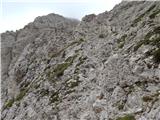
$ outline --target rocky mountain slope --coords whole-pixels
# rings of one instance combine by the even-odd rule
[[[2,46],[1,52],[2,64],[2,96],[2,105],[1,114],[2,120],[160,120],[160,2],[149,2],[145,1],[137,2],[129,2],[123,1],[112,10],[98,15],[87,15],[80,21],[66,18],[56,14],[50,14],[46,16],[38,17],[33,22],[28,24],[22,29],[15,32],[8,32],[0,34],[2,38],[1,42]]]

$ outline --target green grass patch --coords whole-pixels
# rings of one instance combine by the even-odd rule
[[[71,66],[74,60],[77,56],[79,54],[76,54],[76,55],[68,57],[65,61],[64,63],[58,64],[56,64],[58,65],[54,68],[47,69],[47,70],[46,74],[49,80],[53,80],[54,77],[59,77],[63,75],[65,70],[70,66]]]
[[[63,64],[58,64],[56,68],[54,70],[54,74],[58,77],[62,76],[64,72],[71,64],[72,63],[61,63]]]
[[[123,47],[125,43],[126,42],[122,42],[118,44],[118,48],[123,48]]]
[[[3,108],[4,109],[12,107],[12,106],[15,101],[19,101],[25,96],[27,91],[25,90],[21,90],[20,92],[16,97],[16,98],[9,99],[5,104]]]
[[[3,108],[5,109],[8,108],[12,107],[13,104],[15,100],[14,99],[14,98],[10,99],[9,99],[5,104]]]
[[[122,117],[119,117],[115,120],[136,120],[134,116],[129,114],[127,115],[126,115]]]
[[[74,60],[77,56],[77,54],[73,56],[71,56],[65,60],[65,63],[59,64],[57,66],[54,70],[55,71],[53,71],[56,76],[58,77],[62,76],[65,70],[71,65],[72,65],[72,64]]]

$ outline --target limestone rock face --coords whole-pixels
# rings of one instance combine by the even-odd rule
[[[7,32],[1,34],[2,81],[1,83],[2,97],[1,101],[2,105],[2,119],[5,120],[117,120],[129,119],[134,120],[160,120],[160,2],[146,2],[148,1],[135,2],[137,1],[129,2],[124,1],[114,7],[111,11],[102,13],[98,15],[91,14],[86,16],[80,21],[68,18],[55,14],[50,14],[46,16],[37,17],[34,21],[23,28],[15,32]]]

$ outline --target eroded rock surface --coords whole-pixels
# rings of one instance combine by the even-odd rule
[[[91,14],[86,16],[80,21],[66,18],[56,14],[50,14],[46,16],[37,17],[33,22],[28,24],[22,29],[15,32],[10,32],[2,33],[1,37],[2,49],[1,47],[2,67],[2,119],[5,120],[126,120],[160,120],[160,2],[147,2],[143,1],[139,2],[129,2],[123,1],[112,10],[98,15]]]

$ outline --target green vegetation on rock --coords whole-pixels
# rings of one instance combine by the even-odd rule
[[[5,104],[3,108],[5,109],[8,108],[12,107],[13,104],[15,100],[14,99],[14,98],[10,99],[9,99]]]
[[[148,41],[142,40],[143,41],[139,41],[136,45],[135,47],[134,45],[134,51],[136,51],[144,44],[148,43]]]
[[[16,97],[16,98],[9,99],[5,104],[3,108],[4,109],[12,107],[12,106],[15,101],[19,101],[25,96],[27,91],[25,90],[24,90],[20,91],[20,92]]]
[[[51,103],[58,102],[60,100],[59,95],[59,93],[57,92],[53,92],[53,93],[50,98]]]
[[[80,40],[74,41],[66,46],[67,47],[62,48],[62,49],[55,53],[50,53],[49,56],[51,58],[56,57],[66,50],[68,48],[71,46],[76,45],[74,44],[78,44],[78,45],[82,43],[83,41],[84,43],[84,39],[82,38],[78,39]]]
[[[74,60],[77,56],[77,53],[76,55],[68,57],[65,61],[64,63],[60,64],[58,64],[56,68],[55,68],[53,72],[54,72],[54,73],[57,77],[62,76],[65,70],[71,65],[72,65],[72,64]]]
[[[69,62],[66,63],[58,64],[56,68],[54,70],[54,75],[58,77],[62,76],[64,72],[71,64],[72,63],[67,63]]]
[[[123,48],[123,46],[124,46],[127,35],[125,34],[117,41],[118,44],[118,48]]]
[[[23,89],[25,90],[21,90],[19,94],[17,95],[15,99],[16,101],[20,101],[26,94],[27,93],[27,89]]]
[[[118,48],[123,48],[123,47],[125,43],[126,42],[121,42],[118,44]]]
[[[133,27],[137,25],[137,23],[141,21],[141,20],[145,15],[145,13],[144,13],[139,16],[139,17],[135,19],[131,25]]]
[[[55,77],[59,77],[63,75],[64,71],[70,66],[71,66],[74,60],[77,56],[77,53],[76,55],[68,57],[65,61],[64,63],[61,63],[55,66],[57,67],[48,69],[47,74],[48,79],[51,80]]]
[[[66,62],[73,63],[74,59],[76,58],[78,54],[76,54],[76,55],[68,57],[65,61]]]
[[[122,117],[119,117],[115,120],[136,120],[134,116],[129,114],[127,115],[126,115]]]
[[[142,97],[142,100],[145,102],[151,102],[152,100],[152,102],[158,99],[158,98],[160,94],[158,90],[156,93],[152,93],[151,95],[146,95]]]
[[[145,15],[149,13],[147,12],[149,12],[153,9],[154,9],[156,5],[152,5],[147,11],[136,18],[131,25],[132,27],[136,26],[138,22],[140,22]]]
[[[144,102],[148,102],[153,100],[154,99],[150,96],[143,96],[142,99]]]
[[[154,35],[160,35],[160,26],[153,28],[153,30],[149,32],[145,35],[144,39],[138,42],[134,48],[134,51],[136,51],[143,45],[150,45],[160,47],[160,36],[153,38],[155,39],[149,39]]]
[[[160,9],[154,11],[153,12],[150,16],[149,15],[150,19],[154,19],[156,16],[156,15],[160,14]]]
[[[125,33],[120,39],[119,41],[121,42],[125,41],[125,40],[127,36]]]

